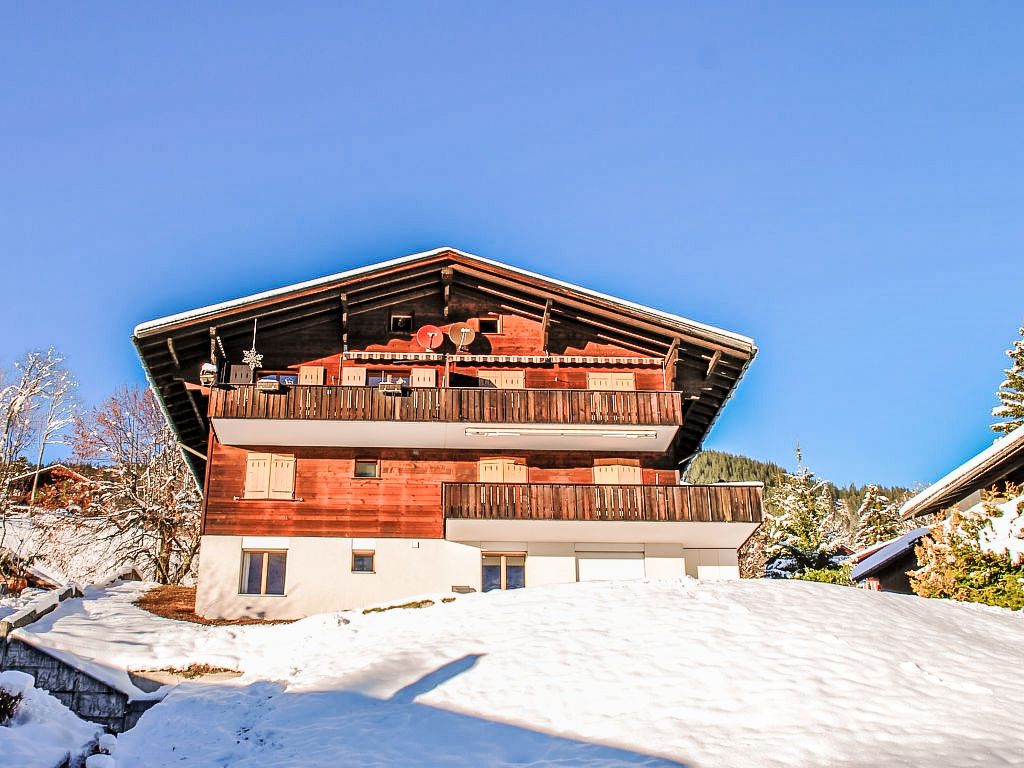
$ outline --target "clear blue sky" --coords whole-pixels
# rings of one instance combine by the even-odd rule
[[[1017,3],[633,3],[297,3],[123,4],[8,4],[0,24],[0,362],[7,364],[30,347],[56,345],[68,355],[88,401],[98,401],[123,381],[144,381],[129,338],[133,324],[170,313],[441,245],[451,245],[751,335],[762,350],[706,446],[791,464],[798,438],[810,467],[836,482],[928,483],[992,441],[988,413],[1024,309],[1020,278],[1024,235],[1024,7]]]

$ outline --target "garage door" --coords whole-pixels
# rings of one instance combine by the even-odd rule
[[[633,579],[645,577],[643,554],[638,552],[577,552],[577,573],[578,581]]]

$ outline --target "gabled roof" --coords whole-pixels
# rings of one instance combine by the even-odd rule
[[[1019,482],[1024,472],[1024,425],[994,441],[992,445],[904,503],[899,511],[903,518],[926,515],[954,505],[977,491],[989,488],[1008,479]]]
[[[916,546],[919,541],[929,532],[929,527],[921,527],[905,534],[885,545],[857,564],[851,572],[851,579],[858,581],[868,577],[878,572]]]
[[[489,296],[534,316],[545,313],[546,301],[555,320],[585,323],[606,340],[650,356],[671,358],[706,381],[689,406],[681,448],[695,453],[755,355],[758,348],[749,337],[449,247],[442,247],[211,305],[137,324],[132,335],[146,374],[199,479],[202,475],[208,429],[201,399],[183,385],[196,380],[200,363],[209,360],[211,344],[234,351],[248,348],[255,318],[260,328],[299,329],[309,324],[341,323],[343,303],[354,314],[444,293],[447,285]]]

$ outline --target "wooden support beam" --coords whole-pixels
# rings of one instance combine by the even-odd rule
[[[716,366],[720,360],[722,355],[720,350],[716,350],[711,357],[706,370],[705,379],[706,380],[710,378]]]
[[[435,294],[438,290],[437,285],[399,298],[387,299],[376,303],[358,307],[351,310],[350,314],[354,316],[363,313],[393,306],[401,301],[413,301]]]
[[[185,451],[205,461],[207,460],[207,456],[185,444],[184,442],[178,441],[177,443],[180,448]]]
[[[344,292],[340,295],[341,310],[342,346],[343,352],[347,352],[349,348],[348,343],[348,317],[349,313],[348,294]]]
[[[679,337],[674,337],[665,355],[663,367],[664,385],[666,390],[675,389],[676,369],[676,362],[678,358],[678,352],[680,340]]]
[[[542,348],[546,356],[548,354],[549,340],[549,326],[550,318],[553,302],[553,301],[550,297],[546,299],[542,323]]]
[[[217,327],[209,327],[210,360],[212,364],[217,365],[217,354],[218,350],[219,342]],[[167,343],[170,343],[169,338]]]
[[[451,291],[453,276],[453,271],[451,267],[444,267],[441,271],[441,277],[443,288],[443,316],[446,321],[449,318]]]
[[[177,355],[173,341],[171,337],[167,337],[166,342],[169,354],[170,354],[176,368],[180,369],[181,366],[180,361]]]
[[[430,277],[430,279],[413,282],[395,287],[387,291],[379,292],[366,296],[350,297],[350,303],[354,308],[362,304],[369,303],[378,303],[382,300],[398,296],[421,288],[430,287],[432,292],[437,291],[436,279]]]

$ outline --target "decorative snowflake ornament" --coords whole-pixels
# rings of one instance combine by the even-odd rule
[[[247,364],[253,372],[257,368],[261,366],[263,355],[258,353],[257,352],[254,345],[253,348],[243,353],[243,363]]]

